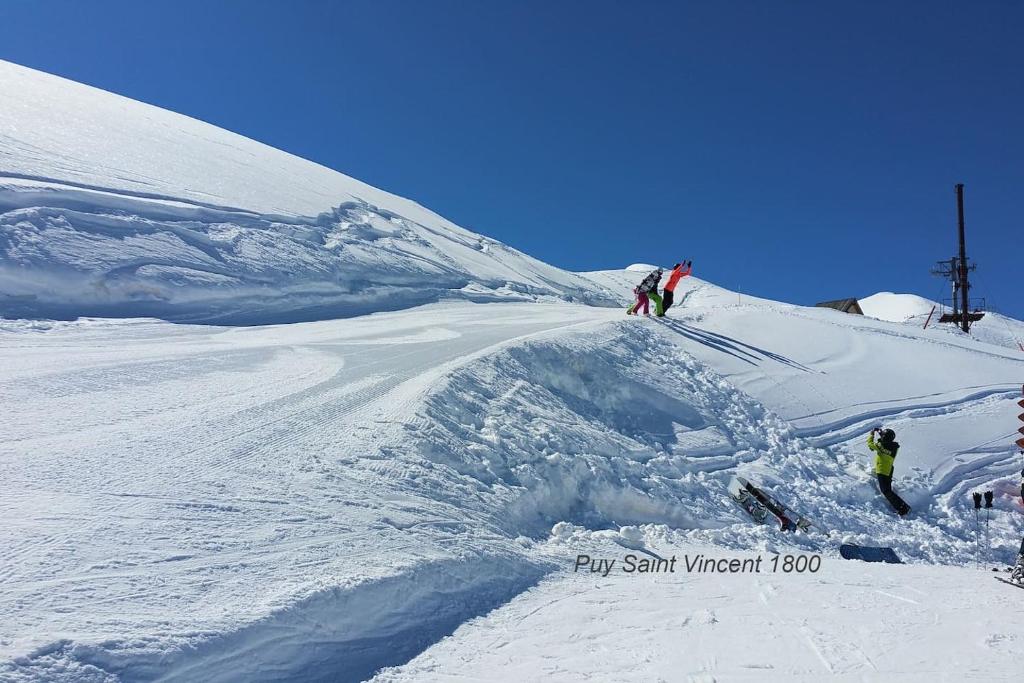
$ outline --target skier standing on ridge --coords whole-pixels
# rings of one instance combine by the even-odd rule
[[[882,494],[902,518],[910,512],[910,506],[892,490],[892,478],[894,467],[894,461],[900,445],[895,441],[895,432],[891,429],[884,429],[876,426],[868,436],[867,445],[876,455],[875,468],[879,489]],[[879,442],[875,441],[876,432],[880,435]]]
[[[640,286],[634,288],[633,292],[637,299],[635,304],[627,309],[627,315],[636,315],[641,307],[643,308],[643,313],[645,316],[649,315],[649,299],[647,293],[640,290]]]
[[[627,310],[627,315],[635,315],[642,305],[646,316],[649,310],[648,305],[648,300],[653,300],[655,304],[655,313],[660,316],[663,315],[662,300],[657,290],[663,272],[661,268],[660,267],[648,274],[635,290],[637,297],[637,302],[634,306]]]
[[[675,264],[670,274],[667,282],[664,288],[662,312],[657,314],[660,318],[672,306],[674,297],[674,291],[680,279],[690,275],[692,271],[692,261],[685,261],[687,262]]]

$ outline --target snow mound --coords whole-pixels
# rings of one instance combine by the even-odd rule
[[[318,319],[402,308],[447,298],[487,301],[559,299],[607,306],[612,300],[592,282],[539,261],[505,245],[462,228],[411,201],[377,189],[319,165],[200,121],[0,60],[0,159],[0,316],[72,318],[79,316],[146,317],[222,323],[260,323]]]
[[[428,400],[422,422],[431,425],[430,430],[411,429],[410,442],[434,461],[467,476],[483,490],[503,491],[496,521],[516,534],[544,538],[556,522],[565,521],[593,528],[632,524],[658,523],[682,529],[721,526],[720,499],[726,483],[716,473],[761,458],[788,428],[734,387],[652,331],[627,323],[618,323],[586,336],[522,344],[454,372]]]
[[[894,322],[903,322],[921,315],[927,316],[933,307],[938,307],[937,303],[916,295],[908,294],[897,294],[889,292],[881,292],[858,300],[865,315],[879,319]]]
[[[658,268],[659,267],[651,264],[638,263],[629,265],[625,269],[626,271],[648,273]]]

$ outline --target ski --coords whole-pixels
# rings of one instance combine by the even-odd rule
[[[1018,582],[1003,578],[1003,577],[996,576],[992,578],[994,578],[998,581],[1013,586],[1024,589],[1024,583],[1018,583]]]
[[[743,477],[735,477],[753,497],[761,503],[779,519],[783,530],[794,530],[799,529],[806,532],[812,527],[811,522],[759,488],[755,486]]]
[[[762,510],[769,512],[779,521],[782,530],[794,531],[798,529],[808,533],[812,525],[809,520],[788,508],[776,499],[755,486],[743,477],[735,476],[730,481],[729,489],[731,497],[747,509],[747,501],[751,501]],[[760,523],[764,522],[767,514],[757,517],[748,508],[748,513]]]
[[[753,520],[759,524],[764,524],[770,514],[768,509],[758,501],[734,478],[730,482],[728,489],[729,495],[738,505],[748,513]]]

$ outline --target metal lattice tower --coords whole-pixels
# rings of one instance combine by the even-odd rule
[[[965,333],[969,333],[971,323],[981,319],[985,314],[980,311],[971,311],[969,295],[970,285],[968,273],[976,268],[975,264],[970,263],[966,255],[963,184],[955,185],[957,197],[959,254],[947,260],[939,261],[936,268],[932,268],[932,273],[949,279],[952,285],[951,301],[953,313],[943,313],[938,322],[950,322],[957,323]]]

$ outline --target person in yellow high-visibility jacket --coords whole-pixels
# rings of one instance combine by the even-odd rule
[[[890,429],[874,428],[868,436],[867,445],[876,455],[875,464],[875,472],[878,482],[879,490],[900,516],[904,516],[910,512],[910,506],[892,490],[892,477],[894,469],[894,461],[900,445],[895,441],[895,432]],[[876,443],[875,434],[879,434],[879,439]]]

